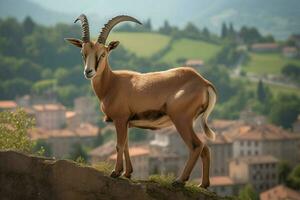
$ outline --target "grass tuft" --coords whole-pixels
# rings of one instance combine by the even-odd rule
[[[106,175],[110,175],[111,171],[112,173],[113,168],[113,164],[112,164],[108,162],[102,161],[104,162],[100,162],[93,165],[92,167],[99,171],[103,172]]]

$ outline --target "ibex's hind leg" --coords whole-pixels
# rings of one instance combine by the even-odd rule
[[[124,149],[125,164],[126,166],[124,176],[127,178],[131,178],[131,173],[132,175],[133,170],[130,158],[128,144],[128,137],[127,137]]]
[[[208,146],[206,145],[205,145],[201,154],[202,166],[202,182],[200,186],[201,187],[206,188],[210,186],[209,176],[210,160],[210,150]]]
[[[182,138],[188,147],[189,149],[189,156],[188,160],[180,177],[173,184],[174,186],[181,185],[182,185],[188,180],[191,173],[201,153],[203,148],[203,144],[202,143],[199,139],[194,132],[192,125],[192,119],[188,120],[184,117],[183,116],[181,117],[173,120],[176,127]]]

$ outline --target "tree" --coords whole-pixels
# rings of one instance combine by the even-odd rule
[[[184,35],[190,38],[197,39],[199,36],[200,32],[199,30],[193,23],[189,22],[186,26],[184,30],[182,31],[186,34]]]
[[[233,38],[235,35],[235,31],[232,23],[229,24],[228,35]]]
[[[34,30],[36,26],[36,25],[31,18],[32,17],[27,16],[24,20],[23,24],[23,28],[26,35],[27,33],[27,35],[32,33]]]
[[[82,145],[78,142],[76,144],[75,142],[72,146],[72,148],[70,154],[70,158],[73,160],[78,160],[76,159],[81,158],[85,161],[87,161],[88,157],[86,150],[84,149]]]
[[[143,129],[135,128],[131,128],[129,131],[129,141],[132,141],[137,142],[145,140],[147,137],[146,131]]]
[[[263,80],[259,80],[259,82],[257,86],[257,96],[258,100],[262,103],[264,103],[266,99],[266,94],[263,82],[261,81]]]
[[[253,188],[252,185],[248,184],[239,192],[239,199],[244,200],[257,200],[259,199],[258,195]]]
[[[206,38],[209,38],[210,37],[210,33],[208,29],[205,27],[204,26],[202,33]]]
[[[223,22],[222,25],[221,32],[221,36],[222,38],[226,38],[228,35],[228,30],[227,26],[225,22]]]
[[[272,103],[271,110],[269,114],[270,121],[276,124],[285,128],[291,128],[293,123],[297,118],[299,114],[300,110],[300,99],[298,96],[289,94],[284,94],[280,93],[277,97]]]
[[[170,26],[168,21],[166,20],[165,19],[164,24],[163,26],[159,28],[159,31],[160,33],[168,35],[169,34],[172,32],[172,27]]]
[[[293,170],[288,177],[288,186],[289,186],[295,189],[295,190],[299,190],[300,188],[300,165],[297,165]]]
[[[279,179],[279,183],[286,185],[287,183],[288,176],[290,172],[292,169],[292,168],[289,163],[290,162],[285,161],[281,161],[280,163],[279,161],[278,169]]]
[[[145,30],[150,32],[152,30],[152,26],[151,21],[149,18],[144,24],[144,28]]]
[[[282,69],[281,73],[286,76],[291,78],[292,79],[299,81],[300,75],[300,66],[292,64],[288,64],[286,65],[282,68]]]
[[[96,138],[94,142],[94,147],[97,147],[103,144],[104,142],[104,138],[102,133],[100,132],[102,131],[99,131]]]
[[[27,132],[29,128],[30,130],[34,125],[34,119],[29,117],[27,113],[22,110],[18,110],[14,112],[5,111],[0,113],[0,150],[15,150],[24,152],[29,153],[31,152],[34,145],[34,144],[29,137]]]

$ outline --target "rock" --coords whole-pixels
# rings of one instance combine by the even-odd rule
[[[0,200],[12,200],[19,199],[26,200],[28,199],[33,200],[38,199],[45,200],[49,199],[68,200],[120,200],[145,200],[160,199],[205,199],[209,200],[224,199],[211,192],[201,192],[190,194],[181,189],[177,190],[171,190],[163,187],[156,183],[148,181],[133,181],[121,178],[114,179],[107,176],[91,167],[81,166],[72,161],[62,160],[57,160],[27,155],[13,151],[0,151]]]

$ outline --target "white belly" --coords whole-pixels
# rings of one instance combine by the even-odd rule
[[[165,115],[165,116],[158,118],[160,119],[150,120],[145,119],[137,120],[133,120],[129,121],[129,126],[132,127],[136,127],[150,129],[159,129],[167,127],[174,125],[173,124],[169,117],[170,116]]]

